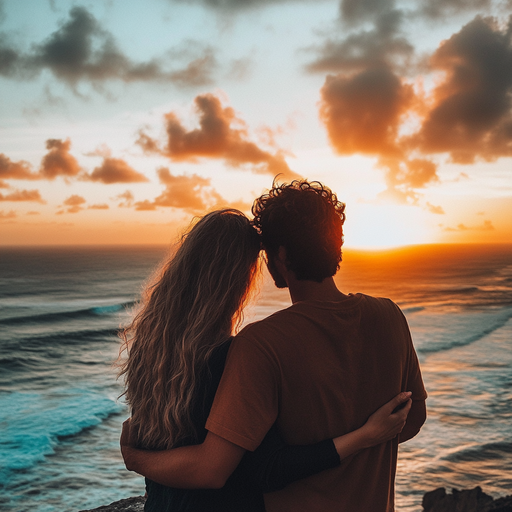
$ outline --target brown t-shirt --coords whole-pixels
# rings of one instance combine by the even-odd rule
[[[414,400],[424,400],[426,396],[416,355],[405,318],[398,307],[390,300],[356,294],[337,302],[303,301],[244,328],[232,343],[225,368],[206,427],[209,431],[248,450],[255,450],[275,421],[285,441],[290,444],[308,444],[345,434],[362,426],[373,412],[401,391],[412,391]],[[341,466],[293,483],[283,490],[266,495],[266,508],[271,512],[331,511],[360,512],[388,512],[394,510],[394,482],[398,444],[397,439],[359,452],[343,460]]]

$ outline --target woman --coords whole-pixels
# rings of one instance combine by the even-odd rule
[[[201,457],[201,448],[209,435],[204,427],[222,372],[233,332],[241,323],[243,308],[249,297],[258,271],[259,237],[247,218],[237,210],[226,209],[213,212],[203,217],[184,236],[174,256],[166,262],[154,284],[146,289],[141,310],[122,334],[129,355],[120,372],[126,377],[126,396],[132,412],[131,421],[125,424],[121,445],[127,467],[146,476],[147,498],[145,511],[264,511],[263,492],[281,488],[292,481],[338,465],[341,459],[359,450],[388,440],[396,436],[403,426],[410,406],[409,396],[403,393],[377,411],[363,427],[344,436],[309,446],[285,446],[273,428],[257,451],[246,454],[241,463],[221,489],[207,489],[218,486],[191,471],[187,456]],[[133,454],[139,452],[132,444],[140,448],[154,450],[154,463],[136,464]],[[393,414],[393,409],[400,404],[406,405],[402,411]]]

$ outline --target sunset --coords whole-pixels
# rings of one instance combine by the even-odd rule
[[[0,78],[3,92],[2,143],[0,150],[0,236],[2,245],[125,244],[168,243],[192,216],[220,206],[233,206],[248,212],[254,198],[271,185],[276,174],[281,182],[300,177],[326,182],[347,205],[346,246],[374,248],[423,243],[468,243],[512,242],[511,121],[512,51],[506,2],[398,2],[214,1],[154,1],[147,3],[114,1],[80,5],[68,2],[2,2]]]
[[[13,512],[91,512],[112,502],[115,510],[161,512],[409,512],[487,510],[492,501],[512,507],[512,350],[512,0],[48,0],[0,0],[0,263],[0,509]]]

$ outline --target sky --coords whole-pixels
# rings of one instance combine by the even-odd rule
[[[194,217],[216,208],[233,207],[249,213],[252,201],[270,187],[276,174],[280,183],[301,177],[326,183],[346,204],[345,245],[357,248],[378,248],[427,243],[512,243],[512,0],[94,0],[0,0],[0,245],[111,244],[169,243]]]

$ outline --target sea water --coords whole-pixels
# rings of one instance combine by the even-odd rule
[[[118,328],[127,322],[144,285],[166,252],[165,247],[82,248],[0,248],[0,509],[8,511],[74,511],[91,508],[144,492],[142,478],[125,470],[118,447],[121,423],[129,414],[120,396],[123,388],[112,365],[119,352]],[[390,297],[401,306],[409,322],[429,396],[427,401],[429,417],[419,436],[401,446],[397,474],[397,511],[420,512],[422,494],[437,487],[469,488],[478,485],[495,497],[512,493],[512,246],[497,246],[426,246],[374,253],[345,250],[343,266],[336,278],[341,291]],[[246,321],[256,320],[291,304],[285,290],[276,290],[267,278],[246,314]]]

